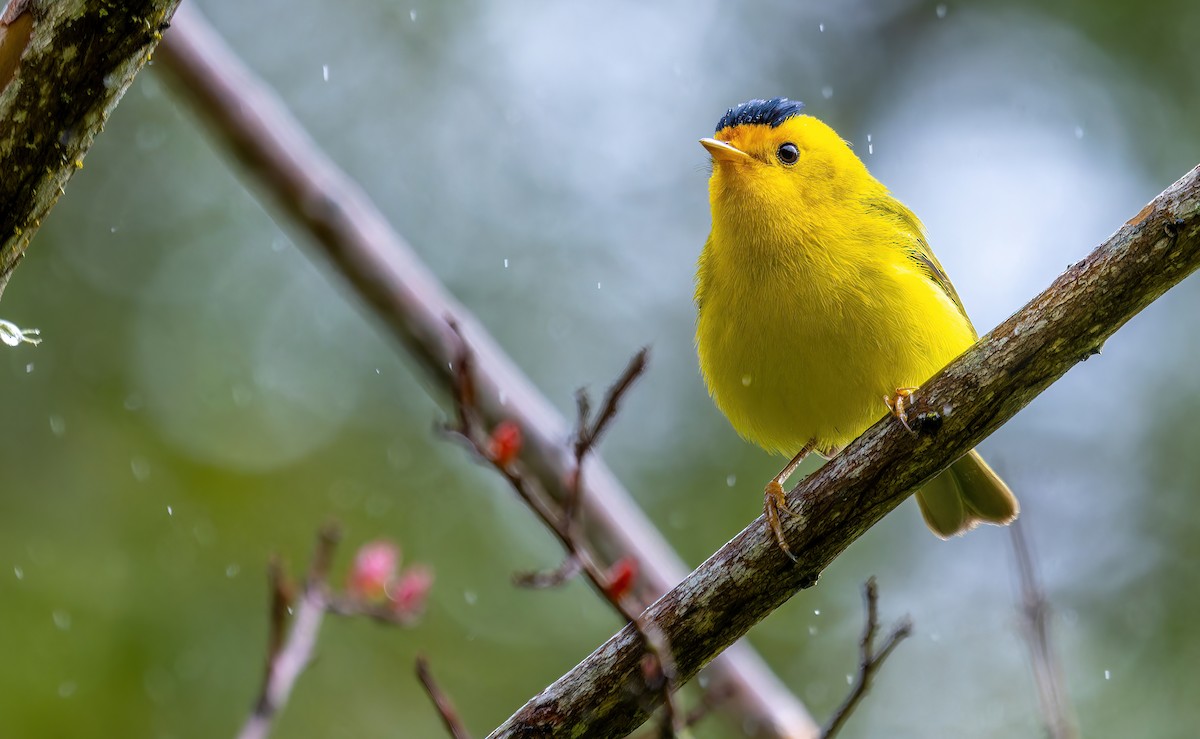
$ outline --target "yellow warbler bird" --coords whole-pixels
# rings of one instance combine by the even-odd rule
[[[803,112],[801,103],[783,98],[749,101],[730,109],[718,123],[714,137],[700,140],[714,162],[709,188],[713,227],[699,260],[695,298],[698,310],[696,341],[701,370],[714,401],[740,435],[768,450],[794,458],[766,488],[764,510],[778,544],[790,557],[778,516],[786,511],[783,484],[809,452],[831,457],[881,417],[886,405],[906,424],[905,399],[932,375],[976,341],[976,333],[953,286],[927,244],[922,223],[877,180],[833,129]],[[1017,517],[1019,503],[1004,483],[973,450],[916,493],[920,509],[930,529],[943,539],[969,530],[981,522],[1007,524]]]

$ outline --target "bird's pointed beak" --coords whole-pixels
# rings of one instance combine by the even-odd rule
[[[703,138],[698,141],[710,154],[714,161],[726,161],[733,162],[750,160],[751,156],[746,153],[726,142],[711,138]]]

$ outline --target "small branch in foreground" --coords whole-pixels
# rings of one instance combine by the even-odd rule
[[[1050,630],[1051,611],[1047,597],[1038,579],[1033,558],[1020,519],[1009,527],[1019,585],[1021,602],[1022,632],[1029,649],[1031,664],[1037,690],[1039,707],[1047,734],[1050,739],[1077,739],[1080,735]]]
[[[902,640],[911,635],[913,628],[912,620],[907,616],[900,620],[877,650],[875,646],[875,638],[879,627],[878,616],[878,595],[875,577],[870,577],[864,587],[864,598],[866,610],[866,622],[860,644],[860,661],[857,675],[849,693],[823,730],[822,739],[832,739],[840,730],[868,691],[875,676],[887,658]]]
[[[270,624],[267,667],[261,691],[253,711],[238,735],[239,739],[263,739],[269,735],[274,717],[286,704],[296,681],[311,659],[325,610],[328,568],[340,534],[334,525],[326,525],[320,529],[308,577],[297,599],[291,631],[285,640],[283,636],[287,611],[292,600],[288,595],[282,568],[277,558],[273,558],[269,573],[271,592]]]
[[[426,658],[422,655],[418,655],[416,659],[416,674],[437,710],[446,728],[454,739],[471,739],[453,704],[445,693],[439,688],[430,671]]]
[[[310,567],[301,591],[295,596],[278,557],[272,557],[267,568],[270,590],[269,623],[266,667],[260,693],[253,710],[238,734],[238,739],[264,739],[270,734],[274,719],[286,705],[296,682],[311,660],[325,613],[368,617],[378,621],[405,626],[415,623],[421,612],[433,577],[426,568],[416,565],[397,575],[398,549],[390,543],[375,542],[360,549],[350,574],[347,593],[333,593],[329,584],[329,575],[340,532],[334,524],[326,524],[319,532]],[[292,608],[291,630],[287,632],[288,614]]]
[[[517,494],[559,540],[566,552],[564,559],[554,570],[516,574],[513,581],[519,586],[543,588],[562,585],[581,571],[600,595],[638,631],[649,659],[641,665],[645,686],[658,695],[664,710],[662,736],[673,737],[684,725],[673,695],[678,683],[669,644],[659,629],[641,617],[643,605],[632,594],[632,582],[637,569],[636,560],[624,559],[619,562],[621,573],[605,571],[582,533],[579,517],[584,462],[616,415],[621,399],[647,367],[647,348],[639,350],[607,392],[599,412],[592,419],[590,399],[584,389],[577,393],[578,418],[572,450],[576,464],[568,475],[566,494],[560,507],[547,495],[537,479],[527,474],[519,459],[521,433],[519,427],[503,422],[489,435],[483,429],[474,403],[473,356],[456,323],[450,320],[449,325],[461,343],[453,364],[455,375],[453,382],[456,424],[444,429],[463,441],[476,456],[486,461],[506,479]]]

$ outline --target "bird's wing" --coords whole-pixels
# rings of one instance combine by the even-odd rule
[[[928,244],[923,225],[912,211],[892,196],[887,195],[869,201],[868,206],[887,218],[896,222],[909,237],[902,246],[907,252],[908,257],[915,262],[926,276],[943,290],[965,317],[966,312],[961,300],[950,280]]]

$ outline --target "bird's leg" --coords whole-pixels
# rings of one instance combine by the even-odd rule
[[[914,387],[902,387],[895,390],[895,396],[884,396],[884,401],[891,412],[903,425],[910,433],[916,433],[909,424],[906,410],[905,409],[905,401],[912,396],[918,388]]]
[[[769,482],[764,491],[764,513],[773,534],[781,550],[792,560],[797,561],[787,545],[782,530],[780,510],[794,516],[801,516],[798,512],[788,508],[783,486],[801,463],[815,447],[815,440],[809,440],[802,448],[782,470],[778,475]]]

